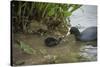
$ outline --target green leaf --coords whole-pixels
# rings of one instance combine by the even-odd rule
[[[83,5],[72,5],[73,9],[69,12],[73,12],[82,6]]]
[[[29,54],[33,54],[34,53],[33,48],[32,48],[28,45],[21,41],[20,42],[20,47],[25,53]]]
[[[55,9],[53,9],[55,8],[51,9],[48,13],[49,16],[51,16],[55,14]]]
[[[73,14],[71,12],[65,11],[63,12],[65,17],[71,16]]]

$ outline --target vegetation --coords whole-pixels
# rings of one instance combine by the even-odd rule
[[[81,5],[73,4],[63,4],[59,3],[61,4],[57,3],[58,4],[52,3],[48,3],[38,2],[34,2],[18,1],[12,1],[11,8],[12,8],[11,12],[12,10],[12,20],[13,28],[12,28],[14,32],[22,32],[26,33],[25,32],[29,33],[29,30],[32,23],[34,25],[36,25],[36,23],[34,24],[34,21],[36,21],[38,25],[40,24],[40,25],[42,24],[43,26],[42,27],[45,26],[48,28],[44,29],[45,28],[41,29],[41,25],[36,27],[40,28],[34,32],[39,31],[38,32],[42,30],[42,32],[44,32],[57,31],[66,33],[68,30],[67,31],[68,27],[69,24],[70,26],[69,21],[70,23],[69,18],[72,14],[72,12],[73,12],[79,8],[81,7]],[[32,31],[33,34],[34,31]]]
[[[26,53],[32,55],[30,54],[35,54],[35,50],[32,48],[30,48],[32,47],[27,44],[21,41],[18,41],[17,45],[16,46]]]

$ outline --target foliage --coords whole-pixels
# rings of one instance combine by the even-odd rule
[[[12,6],[11,4],[12,12],[12,21],[14,25],[14,28],[13,29],[17,31],[24,31],[24,32],[26,31],[28,27],[31,22],[29,21],[34,20],[36,20],[42,23],[47,25],[49,29],[50,28],[51,28],[53,29],[62,23],[63,26],[66,27],[67,27],[69,21],[68,21],[70,16],[71,16],[73,11],[74,11],[80,7],[81,7],[81,5],[73,4],[63,4],[59,3],[61,4],[57,3],[56,4],[54,3],[48,3],[38,2],[34,2],[18,1],[12,1]],[[66,19],[67,17],[67,21]]]
[[[35,54],[35,50],[30,46],[27,44],[26,44],[22,41],[17,41],[20,43],[17,45],[16,46],[26,53],[29,54]]]

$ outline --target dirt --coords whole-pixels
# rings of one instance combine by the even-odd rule
[[[74,36],[72,35],[70,35],[65,38],[61,41],[61,43],[56,46],[52,47],[47,47],[44,42],[44,41],[48,36],[52,36],[53,35],[43,36],[36,35],[30,34],[14,34],[14,37],[12,43],[13,41],[12,48],[12,58],[13,62],[12,60],[13,65],[30,65],[45,64],[49,64],[64,63],[69,63],[76,62],[80,62],[80,58],[81,58],[79,54],[78,55],[79,51],[79,50],[81,46],[80,43],[82,42],[78,42],[76,41]],[[28,45],[33,49],[34,53],[32,54],[28,54],[23,50],[19,47],[17,47],[18,43],[17,44],[16,40],[20,41],[26,44],[27,45]]]

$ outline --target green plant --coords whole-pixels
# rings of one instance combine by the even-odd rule
[[[15,45],[19,48],[24,52],[28,54],[35,54],[36,52],[36,50],[35,50],[30,46],[22,41],[18,41],[17,45]]]
[[[81,7],[81,5],[73,4],[68,4],[54,3],[50,3],[38,2],[34,2],[18,1],[12,1],[12,7],[11,5],[12,9],[12,20],[14,16],[15,18],[16,16],[15,21],[11,21],[14,23],[15,30],[20,31],[27,32],[27,29],[30,23],[32,23],[29,21],[33,20],[37,20],[37,21],[47,25],[48,27],[49,28],[53,30],[59,26],[59,25],[62,26],[67,29],[67,28],[69,24],[68,25],[69,21],[69,17],[72,15],[72,11],[73,12],[79,8]]]

